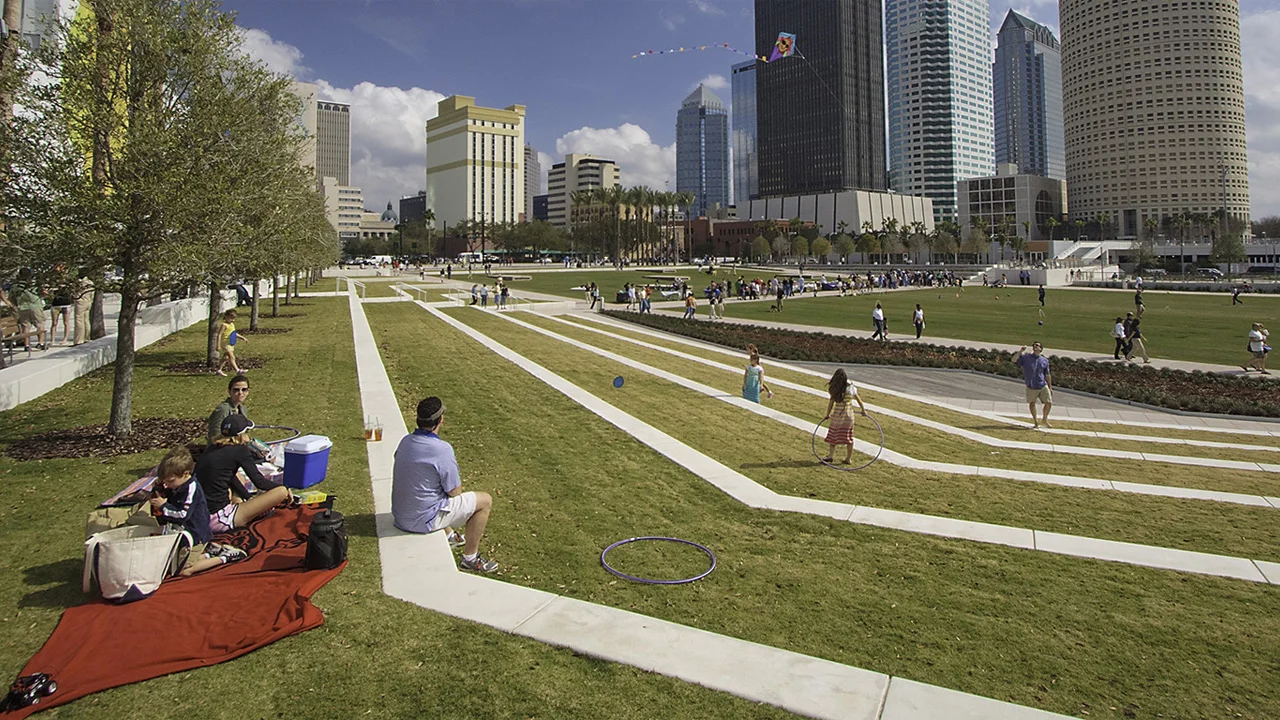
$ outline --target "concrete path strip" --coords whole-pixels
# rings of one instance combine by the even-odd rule
[[[442,533],[417,535],[400,532],[390,521],[390,476],[394,449],[407,430],[361,303],[352,292],[349,299],[363,412],[383,420],[383,441],[367,443],[371,477],[373,481],[384,592],[407,602],[595,657],[632,666],[782,708],[809,717],[834,720],[937,720],[943,717],[968,720],[1064,720],[1064,716],[903,679],[710,632],[458,571]],[[466,327],[428,307],[428,311],[475,338]]]
[[[609,404],[461,322],[424,306],[428,311],[460,329],[501,356],[513,362],[593,412],[745,504],[754,507],[816,515],[914,532],[1199,574],[1268,583],[1268,579],[1250,559],[1102,540],[928,515],[853,506],[779,494]],[[563,336],[505,315],[507,321],[653,375],[749,411],[808,431],[811,423],[650,366]],[[1014,474],[1021,472],[917,461],[886,449],[881,452],[881,458],[896,458],[897,464],[927,470],[977,475]],[[855,438],[855,449],[864,454],[872,454],[878,447]],[[1044,533],[1052,540],[1042,549],[1036,539]],[[853,508],[847,517],[840,517],[845,508]],[[1062,538],[1076,538],[1079,542],[1062,541]],[[870,521],[868,514],[874,514],[875,522]],[[952,468],[939,471],[936,466]]]
[[[980,475],[1027,482],[1125,492],[1148,495],[1222,502],[1268,508],[1277,507],[1263,496],[1171,486],[1123,482],[1048,473],[968,466],[919,460],[906,455],[886,450],[880,458],[894,465],[951,473]],[[1032,451],[1053,452],[1139,460],[1177,458],[1177,464],[1216,467],[1230,467],[1227,461],[1180,456],[1172,456],[1017,441],[1006,441],[867,403],[867,407],[881,414],[900,419],[991,446]],[[693,355],[616,334],[551,317],[555,321],[580,329],[597,333],[714,368],[736,373],[741,369]],[[775,378],[769,381],[775,385],[826,399],[826,393],[806,386]],[[1258,463],[1241,463],[1242,469],[1261,470]],[[553,334],[556,339],[569,339]]]

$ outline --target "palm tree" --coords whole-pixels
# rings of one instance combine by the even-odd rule
[[[875,228],[872,222],[869,220],[862,223],[862,234],[857,239],[857,244],[859,251],[863,255],[862,259],[864,263],[869,262],[868,255],[868,251],[863,251],[863,247],[874,246],[878,252],[879,242],[869,243],[862,240],[862,237],[869,234],[875,236]]]
[[[618,185],[597,190],[596,200],[608,207],[615,226],[614,239],[612,253],[612,259],[615,267],[620,267],[621,223],[622,206],[626,203],[626,191]]]
[[[684,208],[686,227],[684,237],[684,242],[688,248],[690,242],[690,237],[691,219],[690,214],[692,205],[696,199],[695,193],[686,191],[677,193],[679,205]]]
[[[1046,220],[1045,224],[1049,231],[1050,250],[1052,251],[1052,245],[1054,238],[1054,234],[1056,230],[1061,224],[1061,223],[1056,217],[1051,215]]]
[[[990,244],[989,221],[983,216],[973,215],[970,220],[970,224],[972,232],[970,233],[971,247],[980,243],[974,242],[975,236],[981,236],[981,241],[980,245],[987,248],[988,263],[990,259]]]
[[[926,225],[923,221],[913,221],[910,225],[910,232],[909,237],[912,238],[916,253],[916,262],[919,263],[919,248],[928,241],[928,233]]]

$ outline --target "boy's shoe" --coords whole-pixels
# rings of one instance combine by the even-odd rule
[[[465,536],[450,528],[446,536],[447,541],[451,548],[458,548],[465,545]]]
[[[206,549],[206,554],[212,557],[219,557],[223,559],[223,563],[226,564],[242,560],[247,558],[247,553],[243,550],[228,544],[224,544],[210,543]]]
[[[478,554],[474,559],[469,560],[465,557],[461,558],[459,564],[462,569],[480,573],[491,573],[497,571],[500,566],[494,561],[488,560]]]

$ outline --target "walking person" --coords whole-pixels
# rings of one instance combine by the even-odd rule
[[[836,447],[841,445],[846,446],[846,457],[840,462],[847,465],[851,463],[854,440],[854,418],[852,412],[852,402],[856,401],[860,409],[859,414],[866,416],[865,406],[844,369],[839,367],[834,373],[828,384],[829,400],[824,419],[831,420],[825,441],[830,446],[826,457],[821,460],[825,463],[833,462]]]
[[[1143,290],[1140,284],[1135,293],[1134,299],[1135,309],[1135,317],[1140,318],[1145,310],[1145,306],[1143,302]]]
[[[471,301],[470,305],[474,306],[474,305],[478,304],[479,290],[478,285],[473,284],[470,291],[471,295]]]
[[[60,318],[62,322],[63,334],[61,342],[66,343],[72,331],[71,319],[72,296],[70,287],[60,287],[54,294],[51,302],[50,317],[49,344],[53,345]]]
[[[28,349],[32,348],[29,341],[32,335],[37,336],[37,344],[34,349],[42,351],[48,349],[44,327],[45,320],[44,301],[38,286],[35,282],[33,270],[27,266],[20,270],[16,281],[12,287],[8,302],[16,310],[17,320],[21,328],[21,336]]]
[[[1128,361],[1132,361],[1135,348],[1143,359],[1144,364],[1150,364],[1150,359],[1145,348],[1145,345],[1140,327],[1140,317],[1135,316],[1129,323],[1126,339],[1127,347],[1125,358]]]
[[[593,282],[590,286],[589,291],[591,302],[589,310],[590,309],[594,310],[598,304],[601,310],[603,309],[603,303],[601,299],[598,286]]]
[[[727,285],[722,287],[718,287],[716,298],[716,306],[719,319],[725,319],[724,310],[725,296],[727,293],[728,288]]]
[[[924,314],[920,304],[916,304],[913,314],[913,323],[916,329],[916,339],[920,339],[924,328],[925,329]]]
[[[1045,300],[1046,292],[1043,284],[1040,284],[1038,290],[1038,298],[1041,308],[1045,307]],[[1028,285],[1029,283],[1029,277],[1028,279]]]
[[[1125,352],[1127,329],[1125,322],[1121,317],[1117,316],[1112,330],[1111,335],[1115,341],[1114,360],[1121,360],[1121,354]]]
[[[1239,298],[1241,291],[1240,286],[1236,286],[1232,288],[1232,305],[1243,304],[1243,301]]]
[[[229,309],[223,315],[218,334],[218,351],[222,357],[215,373],[220,376],[226,376],[225,368],[229,364],[234,373],[238,376],[246,373],[238,365],[234,351],[234,344],[245,339],[237,335],[234,322],[237,316],[235,309]]]
[[[93,282],[86,278],[81,278],[76,287],[73,312],[74,328],[73,345],[79,345],[89,341],[91,332],[90,323],[90,317],[94,292]]]
[[[756,403],[760,403],[760,394],[763,389],[769,400],[774,395],[765,382],[763,369],[760,363],[760,357],[754,344],[748,344],[749,362],[743,376],[742,394],[743,398]]]
[[[687,292],[685,298],[685,304],[684,319],[686,320],[693,319],[696,314],[696,300],[692,292]]]
[[[1052,394],[1050,364],[1047,357],[1043,356],[1043,348],[1041,342],[1033,342],[1031,354],[1026,352],[1026,346],[1022,346],[1012,361],[1021,368],[1026,388],[1026,398],[1034,427],[1038,429],[1042,423],[1047,427],[1052,427],[1048,420],[1052,404]],[[1042,402],[1042,417],[1037,419],[1035,406],[1037,401]]]
[[[872,317],[875,330],[870,339],[878,339],[882,341],[887,339],[885,316],[881,303],[877,302],[873,310]]]
[[[1270,349],[1267,343],[1269,336],[1269,332],[1262,323],[1253,323],[1248,336],[1248,349],[1252,356],[1251,362],[1240,367],[1247,373],[1250,368],[1256,369],[1263,374],[1270,374],[1265,365],[1267,355]]]
[[[488,298],[489,295],[488,286],[484,284],[481,284],[479,290],[480,290],[481,308],[487,308]]]

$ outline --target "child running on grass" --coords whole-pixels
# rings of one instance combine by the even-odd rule
[[[150,502],[153,514],[161,524],[170,524],[178,526],[190,533],[194,544],[190,549],[181,569],[181,575],[187,576],[247,557],[244,551],[229,545],[211,543],[210,515],[205,496],[199,483],[191,477],[195,464],[191,454],[184,446],[172,450],[161,460],[157,471],[158,483]]]
[[[854,418],[852,412],[852,402],[856,400],[860,409],[859,415],[866,416],[865,407],[856,389],[850,381],[845,370],[841,368],[835,371],[828,384],[829,394],[829,401],[824,418],[831,421],[825,441],[829,446],[829,451],[822,461],[827,464],[833,462],[836,446],[843,445],[847,447],[846,456],[841,462],[850,465],[853,451]]]
[[[749,344],[747,348],[749,353],[749,364],[744,373],[742,392],[743,398],[753,402],[760,403],[760,393],[763,389],[767,394],[767,398],[771,399],[774,395],[764,380],[764,372],[760,362],[760,357],[754,344]]]
[[[233,347],[235,341],[245,340],[237,335],[234,322],[237,316],[236,311],[232,309],[225,312],[219,327],[218,340],[218,350],[221,356],[221,360],[216,372],[221,376],[226,376],[225,368],[229,362],[231,369],[238,375],[243,374],[247,371],[240,368],[236,360]]]

